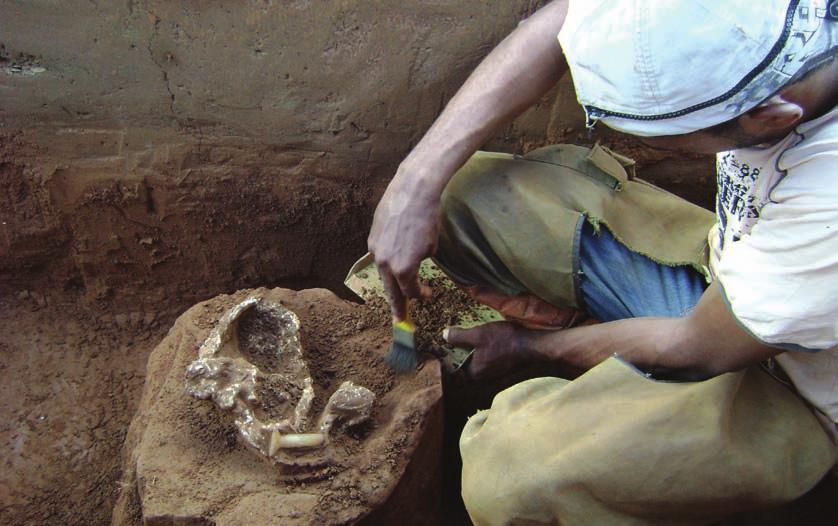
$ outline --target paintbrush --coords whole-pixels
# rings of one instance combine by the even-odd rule
[[[415,326],[412,321],[409,308],[410,308],[409,302],[406,303],[406,317],[402,320],[394,320],[393,327],[393,341],[389,351],[384,361],[397,373],[406,373],[414,371],[418,365],[418,360],[415,342]]]

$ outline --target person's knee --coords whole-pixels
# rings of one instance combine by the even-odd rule
[[[441,229],[436,252],[434,258],[438,265],[457,283],[464,286],[479,285],[489,286],[507,294],[511,291],[519,292],[522,288],[502,262],[485,236],[481,226],[487,215],[491,215],[493,210],[502,207],[502,196],[498,195],[498,177],[497,160],[490,154],[478,152],[456,173],[441,196]]]
[[[443,219],[453,214],[462,213],[467,204],[479,199],[481,194],[491,187],[490,181],[493,177],[493,165],[483,152],[478,152],[471,157],[454,175],[447,185],[441,197],[441,208]]]

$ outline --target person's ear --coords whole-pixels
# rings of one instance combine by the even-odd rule
[[[783,130],[795,125],[802,119],[804,112],[802,107],[795,103],[787,101],[780,95],[776,95],[739,117],[739,123],[743,131],[749,135],[762,135],[767,132]]]

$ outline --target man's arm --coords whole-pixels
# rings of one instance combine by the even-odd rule
[[[616,353],[643,371],[651,372],[656,377],[687,379],[707,378],[726,372],[738,370],[759,362],[784,351],[758,342],[739,325],[725,304],[718,282],[714,282],[704,293],[694,310],[681,318],[633,318],[553,332],[525,330],[503,322],[465,330],[450,329],[447,340],[454,345],[474,347],[475,353],[469,366],[469,373],[475,377],[488,376],[524,362],[550,360],[587,370]]]
[[[435,251],[439,227],[439,200],[443,190],[453,175],[488,138],[497,129],[536,102],[554,85],[567,69],[557,38],[567,11],[567,0],[556,0],[538,11],[524,22],[493,50],[475,70],[419,143],[401,164],[377,208],[368,241],[369,249],[373,254],[390,297],[395,317],[402,319],[405,314],[405,298],[419,296],[418,267],[420,261]]]
[[[568,68],[557,39],[567,11],[567,1],[556,1],[546,6],[524,21],[483,60],[452,99],[422,139],[401,164],[408,170],[399,170],[395,180],[420,178],[424,190],[438,198],[452,175],[495,131],[535,103],[555,84]]]

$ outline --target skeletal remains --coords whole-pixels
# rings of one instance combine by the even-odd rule
[[[308,417],[314,397],[311,376],[303,357],[299,334],[300,321],[295,314],[281,305],[267,302],[257,297],[249,297],[225,312],[198,351],[198,358],[188,365],[186,372],[186,389],[190,395],[199,399],[211,399],[220,409],[231,412],[240,435],[245,444],[275,463],[297,465],[290,453],[324,447],[328,442],[330,430],[336,422],[343,421],[348,427],[368,419],[376,396],[369,389],[346,381],[331,395],[313,431],[307,432]],[[282,418],[272,419],[260,409],[259,382],[265,382],[273,388],[272,398],[277,401]],[[249,361],[242,351],[244,344],[270,352],[272,372],[265,372]],[[250,309],[272,330],[251,334],[239,330],[239,321]]]

